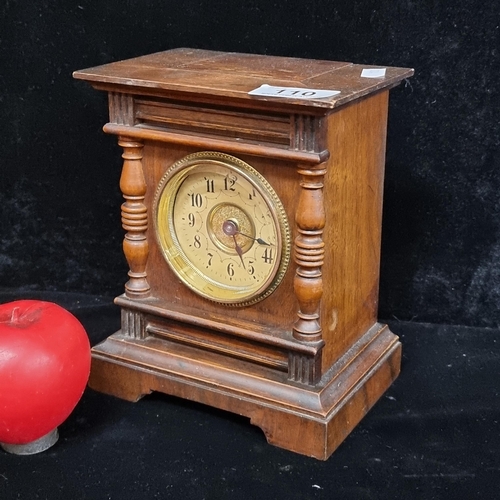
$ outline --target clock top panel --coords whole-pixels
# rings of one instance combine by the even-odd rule
[[[212,51],[195,49],[179,48],[91,68],[75,72],[73,77],[92,83],[95,88],[128,93],[144,93],[191,100],[201,95],[206,99],[225,99],[251,102],[258,100],[311,108],[332,109],[358,98],[384,88],[391,87],[413,74],[413,70],[406,68],[386,67],[385,77],[367,78],[361,76],[362,70],[375,67],[352,63]],[[247,93],[264,84],[282,87],[297,87],[307,89],[335,90],[341,92],[335,96],[319,99],[298,99],[278,97],[255,97]]]

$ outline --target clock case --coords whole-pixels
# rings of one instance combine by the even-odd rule
[[[130,270],[124,294],[114,300],[121,309],[121,330],[93,348],[90,388],[131,401],[156,391],[203,403],[242,415],[261,428],[270,444],[320,459],[327,459],[391,384],[400,372],[401,344],[397,336],[377,320],[383,184],[389,90],[414,72],[407,68],[387,68],[384,78],[361,78],[363,66],[347,63],[185,49],[177,49],[75,72],[74,76],[109,94],[109,121],[103,130],[116,136],[124,154],[120,186],[123,194],[122,223],[125,233],[123,248]],[[153,202],[157,186],[166,170],[182,157],[201,151],[221,151],[246,161],[266,178],[284,204],[292,234],[292,260],[280,285],[267,299],[245,307],[222,305],[196,295],[178,280],[165,262],[154,233]],[[251,96],[247,93],[265,83],[277,86],[340,90],[340,94],[328,99],[302,99]]]

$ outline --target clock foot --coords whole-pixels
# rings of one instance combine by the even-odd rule
[[[127,338],[119,332],[93,348],[92,368],[89,384],[91,388],[130,401],[136,401],[152,391],[156,391],[209,405],[248,417],[253,424],[261,428],[270,444],[301,454],[325,461],[348,435],[387,389],[399,374],[401,358],[401,345],[398,338],[386,326],[377,323],[325,374],[316,386],[306,386],[290,383],[284,373],[281,379],[263,367],[259,373],[247,373],[243,362],[235,360],[231,366],[226,358],[223,365],[218,355],[195,356],[191,348],[178,346],[167,354],[163,343],[154,338],[136,339]]]
[[[331,400],[330,405],[325,407],[325,413],[317,416],[305,415],[299,411],[281,412],[268,408],[260,408],[254,412],[251,418],[251,423],[261,428],[270,444],[321,460],[327,460],[330,456],[340,445],[390,386],[399,373],[401,356],[401,344],[398,342],[373,366],[365,373],[355,386],[341,394],[343,388],[331,387],[328,395]]]

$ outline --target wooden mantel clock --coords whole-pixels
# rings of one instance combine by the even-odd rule
[[[123,247],[130,271],[124,294],[115,300],[122,310],[121,330],[93,348],[90,387],[134,402],[154,390],[248,416],[275,446],[326,460],[396,378],[400,370],[401,344],[387,326],[377,322],[383,178],[389,90],[414,72],[410,69],[387,67],[378,78],[363,77],[361,71],[374,69],[348,63],[183,49],[177,49],[76,72],[74,76],[108,93],[110,120],[103,130],[118,137],[124,160],[120,185],[125,201],[122,206],[122,224],[126,232]],[[260,96],[248,93],[261,87]]]

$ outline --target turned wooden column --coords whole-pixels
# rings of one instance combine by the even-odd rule
[[[320,306],[323,293],[322,265],[325,251],[322,236],[325,225],[325,215],[323,191],[323,181],[326,170],[321,166],[308,168],[299,167],[298,172],[301,177],[301,191],[295,221],[298,233],[294,243],[294,258],[297,265],[294,281],[294,291],[299,304],[296,321],[293,328],[293,336],[296,340],[318,347],[318,354],[313,358],[293,358],[293,364],[290,370],[290,378],[300,382],[312,384],[318,381],[321,376],[321,348],[324,344],[320,322]]]
[[[144,199],[146,192],[146,184],[142,167],[143,143],[124,137],[120,137],[118,142],[124,151],[122,156],[124,160],[120,183],[120,188],[126,201],[122,205],[122,226],[126,232],[123,243],[123,250],[130,269],[128,273],[130,279],[125,285],[125,294],[131,298],[143,298],[150,295],[150,287],[147,280],[146,267],[149,250],[146,235],[148,224],[147,208],[144,203]]]

